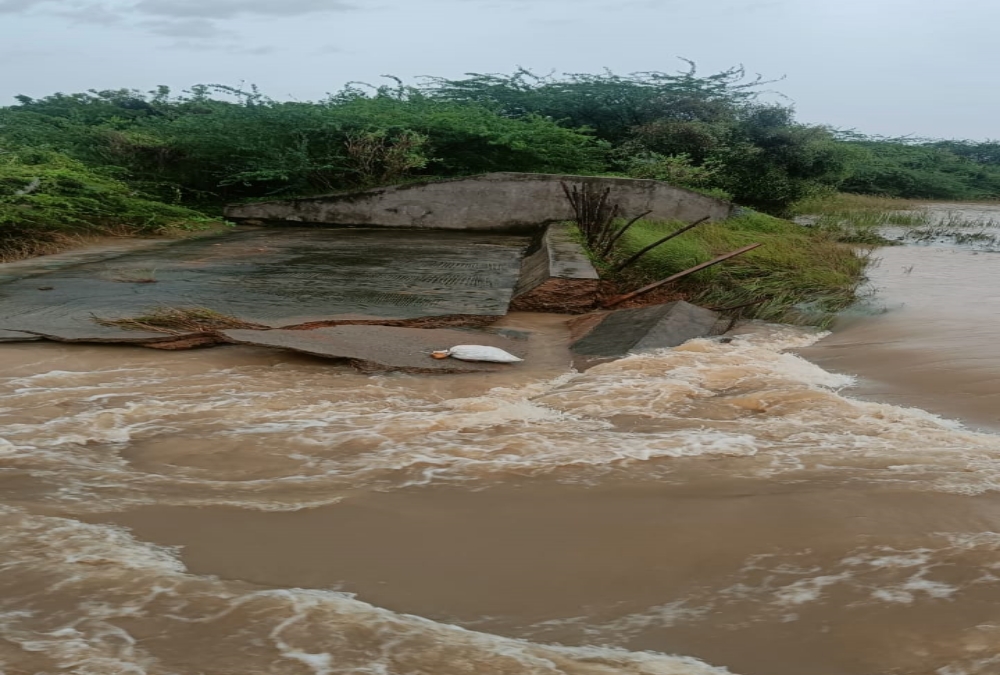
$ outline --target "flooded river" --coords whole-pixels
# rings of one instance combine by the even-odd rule
[[[560,316],[510,315],[505,324],[537,333],[526,363],[499,374],[448,377],[368,376],[316,359],[238,346],[186,352],[36,343],[0,345],[0,673],[279,675],[593,675],[617,673],[656,675],[989,675],[1000,672],[1000,434],[1000,256],[986,251],[937,245],[885,248],[871,278],[878,291],[870,311],[845,318],[831,336],[789,326],[745,326],[731,343],[698,339],[669,352],[633,357],[578,373],[569,369],[568,336]]]

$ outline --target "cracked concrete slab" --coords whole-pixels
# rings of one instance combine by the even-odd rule
[[[523,358],[526,348],[526,342],[494,333],[445,329],[427,329],[366,325],[346,325],[308,330],[225,330],[220,333],[227,339],[236,343],[281,348],[329,358],[346,359],[363,370],[391,370],[418,373],[453,373],[495,371],[511,368],[514,364],[504,364],[460,361],[452,358],[438,360],[431,357],[430,352],[462,344],[495,346]]]
[[[340,320],[404,321],[450,316],[468,317],[466,323],[482,323],[505,315],[518,278],[522,254],[529,243],[529,237],[480,233],[360,228],[242,228],[222,235],[172,242],[162,246],[128,252],[115,251],[108,259],[85,256],[76,262],[61,262],[42,272],[37,264],[28,276],[22,273],[0,275],[0,329],[30,333],[67,341],[158,342],[177,337],[98,325],[93,318],[129,318],[159,307],[205,307],[249,322],[275,327]]]
[[[571,345],[575,363],[583,367],[633,354],[677,346],[691,339],[716,334],[720,317],[719,313],[682,301],[637,308],[591,313],[580,317],[573,322],[573,331],[575,340]]]
[[[4,330],[0,329],[0,342],[19,342],[40,340],[44,338],[40,336],[17,331]]]

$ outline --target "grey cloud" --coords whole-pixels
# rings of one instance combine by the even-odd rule
[[[180,40],[167,45],[167,49],[188,52],[211,52],[236,54],[244,56],[262,56],[272,54],[280,51],[277,47],[265,45],[253,47],[244,46],[235,41],[230,40],[216,41],[202,41]]]
[[[256,47],[231,49],[229,50],[235,53],[244,54],[252,56],[260,56],[272,54],[278,51],[278,48],[271,46],[258,46]]]
[[[85,23],[103,25],[112,25],[121,23],[124,18],[122,14],[111,9],[108,6],[99,4],[89,4],[87,5],[80,5],[69,9],[61,10],[55,13],[59,16],[70,19],[77,23]]]
[[[346,0],[137,0],[82,0],[68,3],[62,0],[0,0],[0,14],[18,14],[37,9],[42,13],[81,23],[108,25],[132,23],[156,35],[192,40],[216,38],[225,32],[214,24],[220,20],[256,16],[289,17],[331,12],[353,11],[357,7]]]
[[[227,33],[213,22],[205,19],[183,19],[181,20],[154,20],[140,22],[140,26],[157,35],[187,39],[201,39],[216,38]]]
[[[351,10],[353,6],[342,0],[287,0],[283,2],[272,0],[141,0],[130,8],[133,13],[157,18],[143,21],[139,24],[154,34],[182,39],[174,47],[193,49],[193,41],[204,40],[215,40],[233,34],[220,28],[219,21],[244,16],[296,16],[326,12]],[[270,47],[259,47],[254,50],[236,49],[229,45],[208,45],[208,48],[253,55],[265,53]]]
[[[270,0],[141,0],[132,7],[137,12],[158,16],[185,18],[198,17],[216,19],[222,19],[248,15],[293,16],[308,14],[354,10],[356,6],[342,0],[286,0],[282,1]],[[24,0],[4,0],[18,3]]]
[[[38,0],[0,0],[0,14],[9,13],[19,13],[37,6],[47,3],[43,0],[41,2]]]
[[[725,11],[730,12],[748,12],[746,13],[775,9],[783,6],[785,4],[778,0],[769,0],[771,1],[753,2],[746,4],[735,4],[726,8]]]

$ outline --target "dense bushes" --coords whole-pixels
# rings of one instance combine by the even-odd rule
[[[993,142],[978,143],[954,141],[916,141],[852,138],[843,143],[860,154],[850,173],[839,185],[845,191],[866,194],[878,194],[897,197],[953,200],[972,199],[1000,199],[1000,144]]]
[[[657,179],[722,196],[777,215],[804,198],[838,189],[870,194],[947,199],[1000,198],[1000,144],[951,141],[920,142],[868,138],[797,123],[790,107],[761,102],[765,81],[748,77],[738,68],[702,77],[693,67],[681,73],[536,75],[523,69],[511,75],[472,74],[457,80],[430,78],[411,86],[352,86],[317,102],[274,101],[255,89],[201,85],[176,96],[163,86],[151,92],[113,90],[17,99],[17,104],[0,109],[0,148],[5,148],[4,231],[57,222],[42,215],[59,203],[66,226],[107,222],[114,210],[120,222],[146,222],[137,211],[161,209],[150,222],[191,215],[182,206],[216,214],[230,200],[313,194],[425,178],[508,171],[608,174]],[[53,176],[68,171],[86,177],[89,193],[70,195]],[[27,174],[47,177],[27,195],[15,195]],[[33,168],[23,173],[30,156]]]
[[[29,100],[0,112],[1,135],[10,143],[58,149],[92,165],[112,166],[148,191],[180,190],[186,202],[201,203],[284,194],[304,194],[399,181],[412,176],[449,176],[503,170],[515,171],[600,173],[605,167],[606,146],[590,136],[534,114],[512,119],[475,104],[432,99],[414,90],[381,90],[368,97],[354,88],[317,103],[275,102],[253,91],[201,87],[182,97],[171,98],[163,91],[150,98],[127,90]]]
[[[146,198],[121,181],[91,169],[80,162],[54,152],[41,150],[0,151],[0,260],[26,256],[58,249],[67,237],[83,233],[94,234],[125,231],[132,232],[160,233],[170,229],[195,227],[209,219],[188,208]]]

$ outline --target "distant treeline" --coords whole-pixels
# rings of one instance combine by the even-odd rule
[[[739,68],[702,77],[692,66],[683,73],[537,75],[522,69],[510,75],[472,74],[463,79],[428,78],[412,86],[393,79],[390,86],[351,85],[317,102],[277,101],[252,88],[202,84],[178,95],[163,87],[151,92],[119,90],[18,98],[16,104],[0,109],[0,234],[59,220],[161,227],[201,212],[216,212],[226,201],[311,194],[426,178],[501,171],[607,174],[660,179],[727,198],[778,215],[804,197],[835,190],[913,198],[956,199],[1000,199],[1000,144],[994,142],[936,141],[870,138],[796,122],[792,107],[763,101],[769,82],[747,77]]]

